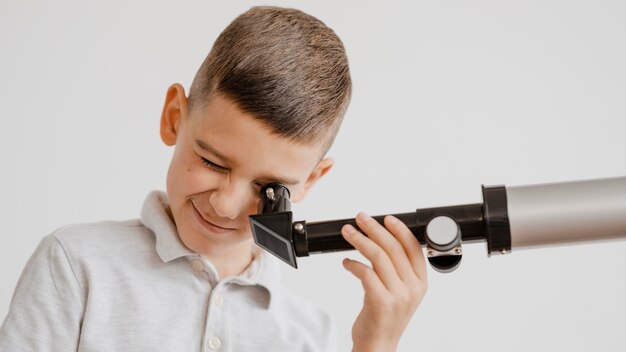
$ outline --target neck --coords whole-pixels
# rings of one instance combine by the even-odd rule
[[[235,246],[212,246],[208,245],[204,246],[200,250],[192,249],[193,250],[210,260],[213,264],[218,272],[220,280],[229,276],[237,276],[244,272],[253,260],[252,244],[252,240],[240,243]]]
[[[179,236],[185,246],[194,252],[199,254],[211,261],[218,273],[220,280],[229,276],[238,276],[249,266],[253,259],[253,238],[239,243],[217,243],[208,241],[205,237],[199,236],[193,237]]]
[[[215,267],[218,273],[220,279],[230,276],[239,276],[249,266],[253,259],[253,241],[252,237],[248,240],[238,243],[234,245],[230,244],[219,244],[211,243],[199,235],[183,236],[179,233],[179,238],[187,248],[205,257],[211,261]],[[174,218],[169,206],[165,209],[171,221],[175,224]]]

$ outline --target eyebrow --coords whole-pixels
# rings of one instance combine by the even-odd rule
[[[225,156],[213,147],[207,143],[196,138],[195,142],[199,148],[214,155],[218,158],[227,163],[230,163],[230,159]],[[287,185],[293,186],[299,183],[299,181],[295,179],[287,178],[283,178],[272,175],[261,176],[260,179],[264,179],[271,180],[271,182],[278,182],[282,184]]]

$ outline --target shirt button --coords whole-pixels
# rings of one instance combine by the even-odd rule
[[[215,294],[214,297],[214,302],[215,306],[219,307],[222,306],[223,302],[223,297],[221,295],[217,294]]]
[[[212,350],[216,350],[220,348],[221,344],[221,343],[220,339],[216,337],[213,337],[209,339],[209,346]]]
[[[196,259],[192,261],[192,266],[194,270],[198,272],[202,272],[204,268],[204,266],[201,261]]]

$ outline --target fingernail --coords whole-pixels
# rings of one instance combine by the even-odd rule
[[[347,233],[349,234],[353,234],[357,231],[356,230],[352,225],[348,224],[347,223],[344,227]]]
[[[370,219],[369,214],[368,216],[365,212],[361,212],[357,214],[357,218],[361,221],[366,221]]]
[[[342,262],[342,266],[347,270],[349,270],[348,267],[348,265],[350,261],[349,259],[345,258]]]
[[[399,221],[400,220],[395,217],[391,215],[388,215],[388,221],[392,224],[397,224]]]

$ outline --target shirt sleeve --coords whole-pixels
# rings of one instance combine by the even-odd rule
[[[54,235],[50,235],[43,238],[39,245],[27,263],[19,279],[12,298],[7,317],[0,329],[0,352],[11,351],[76,351],[78,347],[85,301],[85,294],[71,266],[64,248]]]

